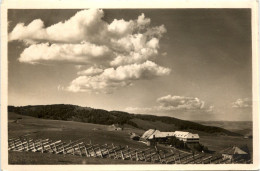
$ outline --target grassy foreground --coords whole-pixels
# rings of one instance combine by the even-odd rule
[[[17,164],[21,165],[34,164],[44,164],[48,165],[65,164],[99,164],[97,165],[104,164],[150,164],[146,162],[137,161],[139,162],[128,160],[121,160],[106,158],[97,158],[89,157],[91,158],[77,156],[69,155],[63,155],[46,153],[32,152],[18,152],[10,151],[9,154],[9,164]]]

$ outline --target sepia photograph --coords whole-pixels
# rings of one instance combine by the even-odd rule
[[[86,6],[79,8],[52,9],[48,8],[7,8],[6,43],[7,84],[6,113],[7,134],[6,138],[7,164],[12,166],[41,165],[79,165],[112,166],[116,165],[152,167],[155,165],[172,167],[185,165],[213,166],[251,166],[259,162],[253,160],[258,153],[254,147],[254,112],[254,94],[254,73],[252,8],[111,8],[90,8]]]

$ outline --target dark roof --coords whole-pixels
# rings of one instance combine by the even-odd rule
[[[135,134],[136,135],[131,135],[130,137],[131,139],[136,138],[140,138],[140,136]]]
[[[231,155],[238,154],[248,154],[247,150],[244,151],[244,150],[238,147],[234,146],[235,147],[230,147],[221,151],[222,154],[227,154]]]

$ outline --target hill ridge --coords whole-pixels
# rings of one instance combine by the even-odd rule
[[[234,136],[240,136],[240,134],[232,132],[222,128],[214,126],[208,126],[204,125],[194,122],[180,119],[168,116],[143,115],[141,114],[131,114],[126,112],[120,111],[109,111],[101,109],[97,109],[86,107],[82,107],[77,105],[65,104],[53,104],[49,105],[37,105],[17,106],[19,107],[12,106],[8,106],[8,112],[14,112],[18,114],[35,117],[37,118],[58,120],[73,121],[83,122],[90,123],[108,125],[115,124],[126,125],[130,125],[137,128],[144,129],[148,127],[142,126],[144,122],[155,127],[153,128],[160,127],[157,125],[165,124],[165,128],[162,125],[160,128],[162,132],[167,127],[167,129],[187,130],[191,130],[213,134],[229,135]]]

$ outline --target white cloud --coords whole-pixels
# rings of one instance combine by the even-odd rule
[[[215,107],[216,106],[211,105],[211,107],[210,105],[206,111],[209,112],[213,112]]]
[[[123,87],[131,85],[134,80],[149,79],[159,76],[169,75],[170,69],[159,66],[152,61],[157,57],[160,46],[160,40],[166,32],[164,25],[158,26],[150,26],[151,19],[147,18],[142,14],[135,19],[127,21],[123,19],[115,19],[110,23],[103,20],[104,15],[104,11],[100,9],[89,9],[80,11],[66,21],[56,23],[46,28],[42,19],[36,19],[27,25],[19,22],[9,34],[9,41],[22,41],[26,43],[28,47],[20,54],[19,61],[25,63],[33,64],[46,63],[53,63],[57,64],[66,62],[75,65],[79,70],[84,65],[90,68],[78,72],[79,77],[75,78],[71,83],[67,90],[75,92],[83,91],[106,92],[110,92],[119,87]],[[94,67],[99,65],[99,68]]]
[[[197,98],[192,97],[178,96],[174,96],[168,95],[157,99],[157,103],[158,102],[164,107],[169,107],[173,109],[200,109],[204,108],[204,106],[205,102]]]
[[[115,19],[110,24],[101,19],[104,15],[103,10],[93,9],[79,11],[67,21],[57,23],[48,27],[44,27],[44,22],[40,19],[33,20],[31,23],[26,26],[22,23],[17,24],[9,34],[9,41],[18,40],[31,44],[44,43],[37,46],[33,45],[25,49],[25,51],[21,57],[27,59],[22,62],[35,63],[39,63],[45,61],[60,61],[64,60],[68,62],[67,58],[61,58],[50,56],[45,57],[46,53],[38,54],[41,52],[46,51],[53,51],[53,46],[63,46],[59,44],[65,45],[68,52],[72,48],[74,48],[72,44],[82,45],[80,44],[89,44],[98,47],[105,47],[111,51],[113,58],[110,64],[114,66],[137,63],[141,63],[156,55],[157,55],[159,47],[159,40],[166,31],[165,26],[151,27],[149,26],[151,20],[147,18],[142,14],[135,20],[126,21],[122,19],[119,20]],[[36,57],[31,56],[31,52],[39,51]],[[70,51],[71,58],[78,55],[73,53],[74,49]],[[86,56],[86,61],[82,60],[77,60],[77,62],[87,63],[88,59]],[[46,47],[48,41],[51,45]],[[89,55],[86,52],[81,55]],[[93,53],[92,49],[88,49]],[[32,57],[32,61],[28,59]],[[100,50],[94,50],[98,52]]]
[[[16,40],[22,40],[31,42],[36,42],[45,41],[54,42],[79,43],[87,39],[94,41],[93,39],[96,38],[100,39],[103,31],[107,24],[101,20],[104,14],[102,10],[96,9],[90,9],[88,10],[83,10],[78,12],[72,17],[64,22],[60,22],[53,25],[49,27],[45,28],[43,21],[39,19],[33,20],[30,24],[26,26],[22,23],[17,24],[13,31],[9,35],[9,41]]]
[[[76,70],[77,69],[80,69],[84,67],[84,65],[75,65]]]
[[[149,18],[145,18],[145,15],[142,13],[139,17],[138,15],[137,23],[140,29],[144,29],[146,26],[150,24],[151,20]]]
[[[252,100],[248,99],[250,98],[245,98],[243,99],[238,99],[234,102],[232,103],[232,107],[235,108],[247,108],[252,107]]]
[[[164,52],[160,55],[164,56],[167,56],[167,52]]]
[[[166,95],[168,96],[164,96],[157,99],[157,102],[160,104],[156,106],[142,108],[134,107],[128,107],[124,110],[131,112],[150,113],[158,113],[163,112],[161,113],[166,113],[174,111],[181,111],[185,110],[192,111],[201,111],[209,113],[213,111],[214,107],[215,106],[205,106],[205,102],[197,98],[192,97],[178,96]]]
[[[158,76],[168,75],[170,73],[170,69],[159,66],[153,62],[149,61],[144,62],[146,63],[140,64],[134,64],[122,66],[116,68],[108,68],[98,75],[90,76],[80,76],[72,81],[70,85],[67,89],[68,91],[77,92],[112,92],[116,89],[120,87],[123,87],[132,85],[134,80],[149,79],[151,79]]]
[[[134,22],[131,20],[128,22],[122,19],[120,20],[114,19],[114,21],[110,24],[108,26],[108,31],[114,36],[118,38],[123,37],[125,37],[127,35],[132,34],[132,33],[134,29]]]
[[[110,63],[111,66],[116,66],[132,64],[139,64],[151,59],[152,57],[153,59],[153,55],[157,54],[157,50],[150,49],[146,48],[145,48],[138,52],[130,52],[127,56],[123,55],[119,55],[112,61]]]
[[[82,71],[80,71],[76,74],[81,75],[92,76],[100,74],[103,72],[103,69],[94,67],[91,67],[87,69]]]
[[[128,107],[124,109],[126,110],[125,111],[131,112],[135,112],[148,113],[153,112],[151,113],[157,112],[158,112],[158,111],[157,107],[148,107],[144,108],[143,106],[143,108],[135,107]]]
[[[39,63],[51,61],[62,61],[74,63],[95,63],[95,61],[98,61],[102,59],[107,58],[110,56],[111,52],[106,46],[98,46],[87,42],[83,42],[80,44],[51,44],[51,45],[48,43],[34,44],[24,49],[24,50],[21,54],[19,60],[21,62],[35,64],[35,63]]]

